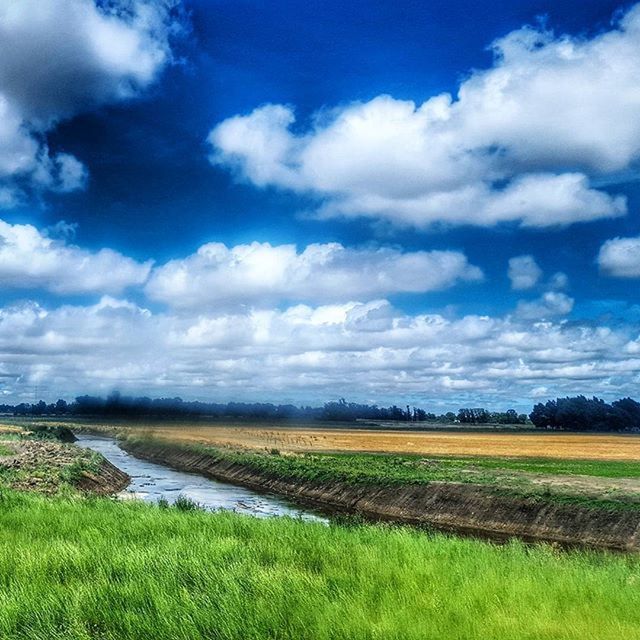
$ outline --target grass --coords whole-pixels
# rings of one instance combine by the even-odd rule
[[[640,510],[640,495],[637,490],[614,488],[573,488],[570,483],[570,475],[588,475],[600,478],[640,478],[640,464],[627,461],[557,461],[544,459],[423,457],[419,456],[390,454],[313,453],[282,454],[274,447],[268,452],[262,452],[213,447],[203,444],[171,442],[146,434],[125,438],[132,446],[170,448],[206,454],[214,460],[235,462],[262,474],[302,483],[344,483],[354,485],[400,486],[410,484],[428,484],[432,482],[451,482],[481,485],[494,494],[547,502],[579,505],[588,508],[612,511]],[[539,476],[554,475],[554,484],[539,483],[525,473]]]
[[[14,451],[14,449],[8,444],[0,442],[0,456],[6,456],[13,455]]]
[[[487,458],[483,457],[461,458],[443,457],[439,459],[453,466],[467,466],[471,465],[484,469],[497,469],[526,472],[540,474],[575,475],[583,475],[595,477],[616,478],[640,478],[640,462],[626,461],[594,460],[563,460],[539,458]]]
[[[515,542],[502,547],[472,540],[420,533],[409,529],[364,525],[351,527],[305,523],[285,518],[262,520],[230,513],[212,514],[100,499],[54,498],[3,491],[0,506],[0,637],[7,640],[101,639],[106,640],[276,639],[493,640],[632,640],[640,638],[640,558],[633,556],[558,551],[546,546],[529,547]]]
[[[436,482],[470,483],[484,485],[502,494],[510,492],[514,495],[566,502],[575,502],[596,508],[629,509],[640,509],[637,495],[626,494],[617,490],[598,494],[581,493],[561,485],[551,487],[534,483],[525,473],[567,476],[582,475],[605,478],[640,478],[640,464],[626,461],[584,461],[578,460],[562,461],[542,459],[425,457],[409,455],[299,453],[282,455],[276,448],[267,452],[252,452],[199,444],[170,443],[151,437],[128,437],[132,444],[140,443],[152,447],[167,446],[206,454],[215,459],[236,462],[261,473],[302,482],[341,482],[349,484],[372,484],[390,486]]]

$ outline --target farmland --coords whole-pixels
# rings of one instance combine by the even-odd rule
[[[398,453],[444,456],[465,456],[535,458],[574,460],[640,461],[640,437],[633,435],[605,434],[506,432],[497,431],[473,432],[350,429],[346,428],[311,428],[307,426],[281,428],[268,424],[244,425],[190,423],[145,423],[129,426],[118,423],[89,423],[77,422],[78,426],[111,432],[134,433],[143,432],[154,437],[182,443],[194,443],[254,449],[276,449],[293,452],[351,452]]]

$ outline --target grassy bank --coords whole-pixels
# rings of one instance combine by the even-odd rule
[[[373,526],[322,526],[286,519],[260,520],[228,513],[214,515],[97,499],[50,498],[4,491],[0,502],[0,638],[25,640],[75,638],[183,640],[192,639],[326,639],[330,638],[431,639],[598,639],[640,638],[640,559],[636,556],[559,552],[545,546],[529,547],[515,543],[499,547],[482,542]]]
[[[129,435],[127,440],[134,448],[139,445],[160,450],[166,447],[176,450],[205,454],[213,460],[237,463],[260,474],[301,483],[343,483],[354,485],[399,486],[444,482],[480,485],[496,493],[556,502],[569,502],[595,508],[640,510],[640,463],[625,461],[601,461],[500,458],[460,458],[389,454],[311,453],[282,454],[275,448],[270,453],[174,442],[149,436]]]

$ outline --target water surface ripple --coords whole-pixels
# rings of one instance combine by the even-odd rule
[[[76,434],[78,446],[90,449],[103,455],[110,462],[130,476],[132,480],[127,489],[120,494],[122,498],[133,497],[156,503],[163,497],[171,504],[181,495],[193,500],[206,509],[215,510],[224,509],[260,517],[286,516],[297,517],[311,521],[326,521],[326,519],[308,510],[300,508],[277,496],[270,494],[261,494],[246,488],[209,479],[199,475],[174,470],[166,466],[138,459],[123,450],[114,438],[84,434]]]

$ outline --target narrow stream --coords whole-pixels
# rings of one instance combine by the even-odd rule
[[[120,495],[124,498],[138,498],[148,502],[158,502],[162,497],[172,504],[181,495],[195,501],[204,508],[214,510],[223,509],[260,517],[286,516],[297,517],[310,521],[326,521],[326,519],[308,510],[302,509],[277,496],[270,494],[261,494],[246,488],[212,480],[199,475],[176,471],[166,466],[138,459],[123,450],[113,438],[84,434],[76,434],[78,441],[74,444],[101,453],[105,458],[132,478],[130,485]]]

